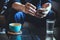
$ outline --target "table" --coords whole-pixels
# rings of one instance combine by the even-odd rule
[[[22,35],[22,40],[40,40],[37,35],[34,35],[29,32],[28,29],[24,29],[23,28],[22,33],[21,37]],[[10,40],[5,33],[3,36],[1,33],[0,36],[0,40]],[[13,35],[8,35],[11,37]]]

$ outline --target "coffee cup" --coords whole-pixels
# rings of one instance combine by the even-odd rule
[[[22,25],[19,23],[10,23],[9,25],[9,29],[14,32],[18,32],[22,30],[21,29]]]

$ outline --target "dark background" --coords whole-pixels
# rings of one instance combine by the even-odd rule
[[[58,39],[56,40],[60,40],[60,35],[59,37],[60,33],[60,0],[53,0],[52,3],[53,8],[56,15],[55,14],[56,18],[55,29],[54,33],[56,38]],[[0,35],[0,40],[5,40],[6,39],[7,40],[7,36],[6,35],[4,36],[5,35]],[[6,37],[5,38],[5,36],[6,36]]]

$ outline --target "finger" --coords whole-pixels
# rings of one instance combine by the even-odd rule
[[[36,9],[36,8],[33,4],[29,3],[25,4],[29,6],[30,6],[34,9]]]
[[[28,7],[27,5],[26,9],[28,9],[27,12],[28,10],[34,13],[36,13],[36,10],[31,7]]]
[[[25,6],[26,8],[30,9],[34,12],[36,12],[36,10],[31,6],[30,5],[28,2]]]
[[[37,12],[40,14],[38,15],[43,15],[45,14],[41,12]]]
[[[36,10],[31,7],[29,8],[34,12],[36,12]]]
[[[34,17],[35,14],[36,13],[31,10],[29,10],[29,14],[33,15]]]
[[[30,10],[28,11],[30,15],[35,16],[35,13]]]
[[[25,10],[27,14],[29,14],[33,16],[35,15],[34,12],[33,12],[30,10],[27,9]]]
[[[41,12],[43,11],[38,11],[36,12],[39,16],[40,14],[44,15],[45,14]]]
[[[34,16],[38,17],[42,17],[44,15],[42,14],[36,13],[36,15]]]
[[[35,12],[36,12],[36,10],[29,6],[26,6],[26,9],[29,9]]]

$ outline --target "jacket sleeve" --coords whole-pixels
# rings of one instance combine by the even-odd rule
[[[21,0],[10,0],[8,3],[8,7],[11,7],[14,2],[21,2]]]

